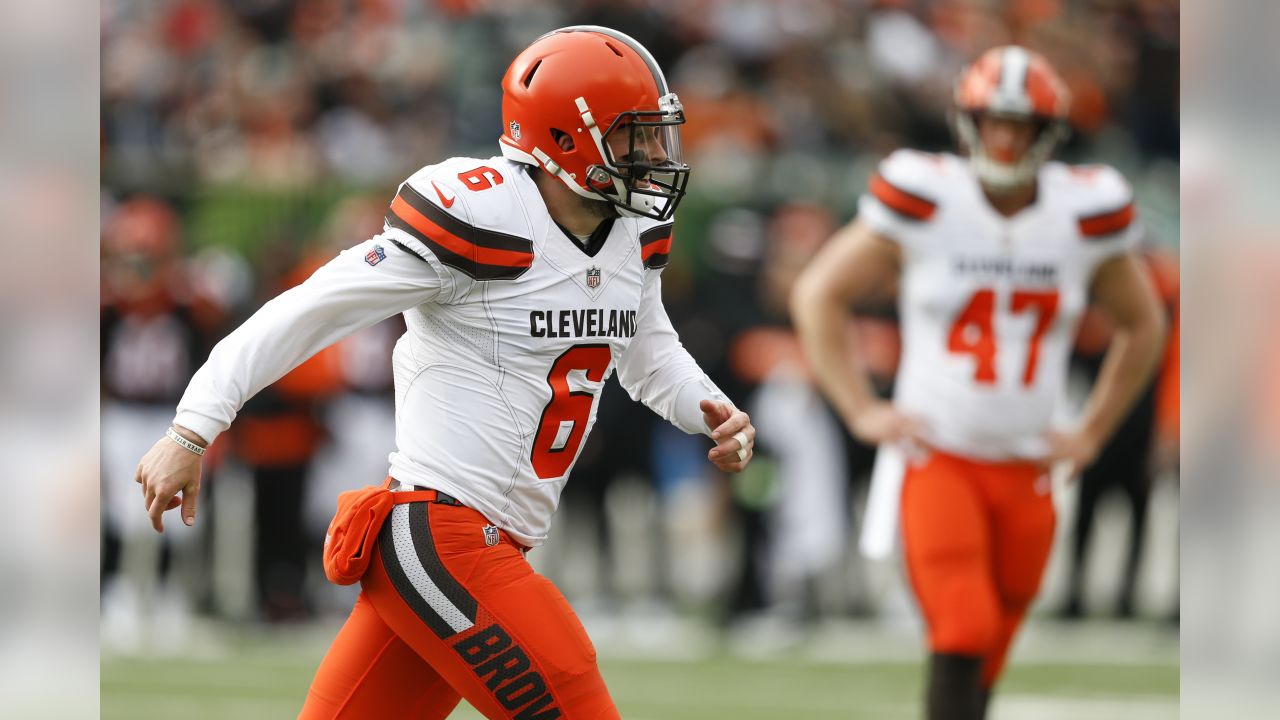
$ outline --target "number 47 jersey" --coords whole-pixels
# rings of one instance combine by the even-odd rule
[[[544,542],[562,487],[595,420],[600,389],[616,368],[627,392],[688,433],[708,432],[697,404],[708,397],[728,402],[682,347],[661,303],[660,274],[670,251],[673,226],[644,219],[608,219],[582,244],[554,223],[528,170],[500,157],[486,159],[455,158],[420,170],[401,185],[387,213],[383,233],[340,254],[303,283],[272,300],[216,347],[187,388],[175,421],[210,440],[228,426],[245,400],[312,354],[348,333],[402,311],[408,328],[393,353],[398,449],[390,457],[391,475],[403,483],[434,488],[454,496],[530,547]]]
[[[1052,161],[1039,170],[1036,202],[1009,219],[993,210],[966,160],[954,155],[898,151],[882,162],[859,206],[860,219],[879,235],[899,243],[904,261],[898,299],[903,328],[903,354],[895,390],[895,406],[924,420],[929,441],[942,450],[980,459],[1036,458],[1047,452],[1045,437],[1065,390],[1069,353],[1095,269],[1107,259],[1132,248],[1137,234],[1130,189],[1118,173],[1107,166],[1072,167]]]

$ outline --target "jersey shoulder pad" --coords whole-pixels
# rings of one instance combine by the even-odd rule
[[[868,185],[868,193],[887,208],[905,219],[917,221],[928,221],[935,215],[942,193],[942,186],[953,172],[953,160],[950,156],[927,153],[901,148],[886,157],[871,176]]]
[[[514,197],[512,170],[504,159],[453,158],[436,165],[424,167],[402,183],[386,217],[387,225],[405,232],[426,247],[442,264],[475,280],[516,279],[532,266],[533,244],[524,226],[525,222]]]
[[[1046,169],[1053,182],[1053,191],[1062,195],[1070,211],[1075,216],[1078,232],[1087,240],[1106,239],[1130,228],[1136,219],[1136,211],[1131,187],[1122,175],[1115,169],[1105,164],[1085,165],[1068,165],[1060,163],[1051,163]]]
[[[670,221],[657,221],[646,218],[637,219],[637,229],[640,246],[642,262],[647,269],[656,269],[665,267],[668,263],[673,241],[673,229],[674,223]]]

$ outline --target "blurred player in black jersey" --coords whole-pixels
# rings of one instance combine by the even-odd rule
[[[135,479],[136,459],[168,425],[173,407],[194,371],[208,353],[210,333],[220,321],[220,311],[211,300],[196,295],[182,266],[180,228],[175,212],[163,201],[148,197],[134,197],[105,214],[103,234],[101,329],[103,524],[104,571],[102,599],[104,644],[122,650],[136,649],[145,640],[143,618],[168,610],[182,618],[187,602],[185,588],[175,577],[166,578],[159,593],[161,557],[170,546],[187,547],[195,532],[185,527],[162,542],[140,512]],[[181,621],[169,622],[167,633],[180,632]],[[158,599],[163,608],[151,607]]]

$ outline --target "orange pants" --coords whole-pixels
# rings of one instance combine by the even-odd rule
[[[982,684],[989,689],[999,676],[1013,638],[1037,592],[1054,538],[1055,515],[1047,472],[1035,464],[1023,462],[994,463],[970,460],[936,451],[923,464],[909,467],[904,481],[901,512],[905,554],[910,579],[928,627],[929,642],[932,652],[975,656],[983,658]]]
[[[396,505],[383,527],[356,606],[318,669],[300,717],[305,720],[404,718],[435,720],[446,718],[463,697],[490,720],[590,720],[620,718],[597,667],[595,651],[571,607],[549,580],[533,571],[520,548],[504,533],[486,534],[487,519],[470,508],[427,502]]]

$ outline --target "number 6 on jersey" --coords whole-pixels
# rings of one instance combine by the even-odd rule
[[[552,398],[544,408],[533,443],[531,458],[532,467],[539,479],[552,479],[562,477],[572,465],[584,436],[595,396],[592,392],[570,390],[568,375],[574,371],[584,371],[587,382],[601,383],[611,360],[610,347],[604,344],[575,345],[561,355],[552,365],[547,381],[552,391]]]

